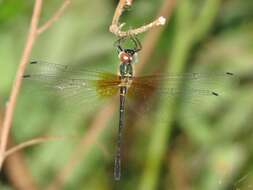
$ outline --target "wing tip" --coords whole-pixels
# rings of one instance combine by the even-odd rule
[[[231,72],[226,72],[226,75],[234,76],[235,74]]]
[[[216,92],[212,92],[212,95],[217,96],[218,96],[220,95]]]
[[[37,64],[39,62],[37,61],[30,61],[30,64]]]
[[[29,74],[25,75],[23,75],[23,78],[30,78],[32,76]]]

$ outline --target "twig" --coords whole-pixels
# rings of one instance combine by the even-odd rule
[[[36,183],[26,165],[26,164],[23,153],[21,152],[17,152],[13,154],[6,160],[4,167],[4,171],[9,180],[12,185],[14,189],[23,189],[36,190],[38,189]],[[12,145],[13,143],[12,142],[11,135],[8,140],[8,146]],[[2,115],[3,111],[1,109],[0,112],[0,124],[3,123],[2,122]],[[1,128],[2,127],[1,124],[0,127]]]
[[[20,91],[22,78],[32,50],[33,45],[37,36],[37,29],[41,12],[43,0],[36,0],[35,2],[34,9],[30,26],[28,37],[24,51],[20,63],[17,73],[15,81],[13,85],[12,90],[9,101],[7,105],[5,116],[3,123],[2,133],[1,133],[0,154],[0,169],[2,168],[2,164],[4,160],[5,151],[7,146],[8,138],[11,127],[13,116],[14,110],[19,92]]]
[[[32,17],[29,31],[26,43],[21,60],[19,66],[16,76],[15,83],[14,81],[13,85],[9,101],[8,101],[2,128],[1,132],[0,145],[0,170],[1,170],[4,159],[5,152],[7,147],[8,138],[12,123],[14,111],[16,105],[17,97],[18,97],[22,82],[23,75],[25,71],[26,66],[28,63],[31,52],[35,41],[39,34],[40,34],[50,27],[59,17],[68,4],[69,0],[65,0],[62,6],[56,14],[48,21],[44,27],[40,28],[40,32],[38,32],[38,26],[42,8],[43,0],[36,0],[35,3]]]
[[[111,26],[110,27],[110,31],[112,30],[111,27],[118,27],[119,23],[119,19],[122,14],[124,10],[124,8],[126,5],[131,6],[131,4],[127,4],[127,1],[125,0],[120,0],[116,9],[113,17]]]
[[[33,139],[17,145],[11,148],[7,151],[6,151],[3,159],[7,161],[4,166],[4,169],[7,174],[8,178],[11,182],[15,189],[22,189],[37,190],[38,188],[35,184],[35,183],[28,169],[28,167],[26,167],[25,158],[24,160],[22,152],[18,152],[21,150],[30,146],[45,142],[49,142],[48,141],[61,139],[61,137],[38,137],[40,138],[35,138]],[[9,142],[8,144],[14,144],[10,142]],[[8,158],[8,159],[5,158],[9,157]]]
[[[133,0],[126,0],[126,4],[125,2],[126,6],[131,6],[133,2]]]
[[[27,148],[27,147],[42,143],[50,141],[65,139],[65,137],[57,137],[59,136],[53,137],[54,136],[50,137],[41,137],[35,138],[19,144],[13,147],[8,149],[5,153],[4,157],[6,160],[6,157],[10,156],[10,155],[15,153],[21,150],[22,149]],[[109,153],[106,150],[104,146],[98,143],[95,144],[103,151],[104,155],[108,156]]]
[[[125,24],[120,24],[119,20],[122,14],[126,8],[127,7],[131,6],[133,1],[131,0],[120,0],[116,9],[115,12],[112,22],[111,26],[109,28],[110,32],[114,33],[116,36],[121,37],[127,36],[131,34],[134,35],[136,35],[147,31],[155,27],[163,25],[167,22],[166,21],[165,17],[161,16],[159,18],[152,22],[148,24],[135,29],[131,29],[127,31],[123,31],[121,30],[124,25]]]
[[[24,155],[22,151],[19,151],[9,156],[8,159],[6,159],[4,166],[4,172],[8,178],[9,183],[11,184],[13,189],[21,190],[25,189],[30,190],[36,190],[40,189],[39,186],[33,176],[29,170],[29,167],[27,167],[27,163]]]
[[[50,27],[51,27],[53,23],[57,21],[62,15],[67,7],[69,6],[70,2],[70,0],[65,0],[58,10],[55,13],[46,23],[39,28],[37,29],[37,33],[40,34],[42,33]]]
[[[4,157],[5,158],[18,151],[20,151],[20,150],[36,144],[41,144],[39,143],[47,142],[49,141],[62,139],[64,137],[37,137],[39,138],[35,138],[31,140],[21,143],[11,148],[5,152]]]

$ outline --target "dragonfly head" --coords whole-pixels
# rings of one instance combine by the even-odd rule
[[[118,54],[121,63],[126,64],[131,64],[136,62],[137,54],[137,52],[132,49],[124,49],[123,51],[119,52],[119,56]]]
[[[115,45],[117,49],[119,58],[121,63],[128,64],[132,64],[137,62],[137,51],[138,53],[141,49],[141,44],[136,36],[132,35],[129,36],[120,38],[115,42]],[[124,48],[123,43],[124,45],[125,40],[128,40],[126,39],[130,39],[134,46],[135,47],[129,48]]]

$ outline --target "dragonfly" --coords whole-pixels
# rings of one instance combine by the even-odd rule
[[[185,92],[176,85],[183,80],[200,82],[204,80],[211,81],[216,78],[222,77],[226,78],[235,75],[230,72],[220,74],[210,75],[198,73],[174,74],[165,74],[157,75],[157,74],[145,76],[134,76],[134,65],[136,62],[138,56],[138,52],[142,50],[142,45],[136,36],[131,36],[128,38],[119,38],[115,43],[119,61],[118,74],[106,73],[106,72],[83,69],[83,70],[76,69],[68,65],[55,64],[41,61],[31,61],[30,66],[41,68],[38,72],[26,73],[23,76],[24,80],[37,82],[57,91],[70,93],[72,95],[79,95],[88,101],[90,97],[95,95],[101,98],[106,98],[115,96],[119,96],[119,118],[116,151],[114,163],[114,180],[120,180],[121,176],[121,160],[122,138],[123,130],[125,125],[126,99],[137,95],[140,97],[155,91],[159,90],[163,93],[169,96],[174,96],[189,92],[193,96],[211,96],[216,97],[220,95],[219,92],[208,89],[203,89],[193,88],[189,89]],[[134,47],[124,47],[125,40],[130,40]],[[162,87],[158,87],[160,83],[163,83]]]

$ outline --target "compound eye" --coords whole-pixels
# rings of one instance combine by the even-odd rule
[[[132,61],[132,56],[131,56],[127,53],[122,51],[122,52],[119,53],[119,58],[122,63],[128,63]]]

